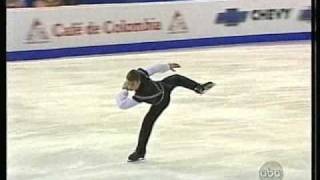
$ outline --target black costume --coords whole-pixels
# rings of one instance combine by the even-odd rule
[[[200,93],[204,86],[186,77],[177,74],[169,76],[160,81],[154,81],[149,78],[148,72],[140,68],[137,70],[140,74],[140,86],[136,91],[134,96],[132,97],[135,101],[148,103],[152,105],[149,110],[145,116],[141,127],[137,146],[135,152],[129,156],[129,160],[137,160],[137,158],[143,158],[146,152],[146,147],[154,124],[157,119],[170,103],[170,95],[172,91],[175,87],[180,86],[194,91]]]

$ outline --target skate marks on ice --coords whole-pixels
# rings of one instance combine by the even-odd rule
[[[7,64],[8,110],[8,180],[51,180],[62,179],[66,180],[109,179],[162,179],[181,180],[238,179],[257,180],[259,169],[266,161],[275,160],[283,166],[285,178],[291,180],[310,179],[311,157],[310,147],[311,129],[310,99],[311,85],[310,73],[311,63],[310,59],[311,51],[309,43],[293,43],[243,46],[166,52],[81,58],[65,60],[22,62],[11,62]],[[124,111],[116,107],[114,96],[119,90],[129,69],[167,62],[175,62],[183,66],[176,72],[203,83],[211,80],[218,85],[203,95],[197,95],[186,89],[178,88],[173,91],[170,106],[165,110],[156,123],[151,136],[146,157],[142,163],[135,164],[127,162],[127,157],[135,148],[142,119],[149,107],[146,103]],[[169,72],[154,76],[156,80],[175,73]]]

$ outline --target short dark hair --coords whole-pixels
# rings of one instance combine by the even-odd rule
[[[126,77],[128,81],[140,81],[140,75],[138,71],[136,70],[133,70],[129,71]]]

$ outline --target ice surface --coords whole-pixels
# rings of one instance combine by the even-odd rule
[[[306,180],[311,178],[311,52],[310,42],[297,42],[288,44],[271,44],[199,49],[188,49],[177,51],[64,59],[44,61],[7,62],[8,163],[8,180],[148,180],[152,179],[165,180],[257,180],[259,168],[267,161],[278,161],[284,168],[284,180]],[[151,136],[145,161],[138,163],[126,163],[127,157],[135,148],[139,130],[143,117],[150,106],[142,103],[132,109],[122,110],[117,108],[114,97],[120,89],[128,69],[144,67],[158,63],[170,63],[177,62],[183,67],[176,72],[199,82],[213,81],[218,85],[202,96],[182,88],[174,89],[170,106],[160,117],[156,123]],[[154,79],[158,80],[174,72],[155,75]]]

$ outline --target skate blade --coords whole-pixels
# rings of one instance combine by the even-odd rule
[[[136,160],[129,160],[128,158],[127,162],[134,163],[136,163],[141,162],[145,160],[145,158],[140,158]]]

